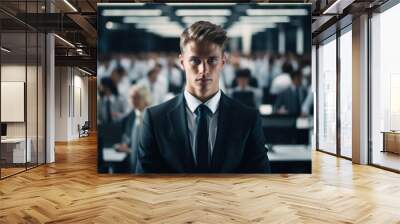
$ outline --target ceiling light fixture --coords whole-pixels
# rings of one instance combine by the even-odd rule
[[[290,20],[289,16],[256,16],[258,17],[250,16],[242,16],[238,19],[242,22],[255,23],[283,23],[290,22]]]
[[[176,15],[179,16],[229,16],[231,15],[231,11],[227,9],[196,9],[198,10],[192,9],[180,9],[176,11]]]
[[[247,15],[254,16],[305,16],[309,14],[307,10],[305,9],[247,9],[246,11]]]
[[[7,53],[10,53],[12,51],[4,47],[1,47],[1,51],[3,51]]]
[[[53,35],[62,41],[66,44],[74,48],[75,48],[75,45],[74,45],[65,39],[60,36],[56,34]]]
[[[341,14],[338,11],[340,10],[339,7],[342,3],[347,4],[349,4],[348,1],[337,0],[332,4],[325,10],[324,10],[322,14],[326,15],[327,14]]]
[[[93,74],[85,70],[78,67],[78,71],[79,70],[84,73],[90,76]]]
[[[147,3],[97,3],[98,6],[143,6]]]
[[[123,23],[165,23],[170,22],[170,21],[169,17],[165,16],[161,16],[159,17],[124,17],[123,19]]]
[[[174,6],[226,6],[235,5],[238,3],[209,3],[203,2],[205,3],[166,3],[167,5]]]
[[[68,0],[64,0],[64,3],[68,5],[73,11],[78,12],[78,11]]]
[[[103,10],[102,13],[103,16],[160,16],[162,13],[162,11],[158,9],[106,9],[108,10]]]
[[[216,17],[210,16],[212,17],[183,17],[182,20],[185,23],[190,24],[194,23],[198,21],[207,21],[218,24],[226,23],[227,21],[226,17]]]

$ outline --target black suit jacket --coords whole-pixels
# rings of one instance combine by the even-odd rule
[[[196,172],[194,159],[189,139],[184,96],[181,94],[171,100],[157,106],[147,109],[144,115],[142,129],[139,146],[137,170],[138,173],[192,173]],[[211,161],[211,173],[270,173],[269,161],[264,146],[264,136],[262,128],[261,121],[258,111],[244,106],[236,101],[232,100],[222,93],[219,105],[218,129]]]
[[[131,137],[132,133],[132,128],[135,122],[136,116],[136,114],[134,110],[133,110],[123,118],[121,122],[122,123],[123,135],[122,139],[123,143],[125,143],[129,146],[131,146],[131,141],[132,141]]]
[[[301,86],[300,85],[299,90],[302,94],[302,98],[300,103],[297,101],[299,97],[292,89],[291,87],[287,88],[286,90],[279,94],[276,100],[274,107],[275,112],[279,110],[282,106],[287,110],[289,115],[293,115],[297,116],[300,115],[301,111],[301,106],[305,99],[307,95],[307,90],[305,87]]]

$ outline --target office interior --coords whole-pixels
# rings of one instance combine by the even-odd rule
[[[97,167],[97,150],[82,150],[86,144],[95,144],[97,136],[97,86],[100,81],[98,66],[102,66],[102,58],[97,58],[97,40],[99,34],[97,30],[97,4],[122,2],[91,0],[84,1],[64,0],[60,1],[42,0],[2,0],[0,4],[0,34],[1,128],[2,138],[0,148],[0,186],[6,189],[7,184],[22,178],[28,182],[30,175],[43,175],[35,172],[52,172],[57,169],[57,162],[63,163],[63,169],[71,168],[71,173],[76,171],[67,162],[70,155],[85,151],[85,156],[93,161],[92,167]],[[318,159],[312,169],[338,170],[330,173],[328,178],[346,177],[357,174],[364,178],[373,174],[386,175],[396,178],[400,172],[400,104],[396,97],[400,92],[400,68],[396,60],[396,53],[400,50],[397,42],[400,34],[395,25],[400,19],[400,4],[394,0],[363,1],[325,0],[305,1],[291,1],[292,4],[301,3],[311,3],[312,18],[311,23],[311,88],[314,103],[309,145],[311,156]],[[394,212],[380,214],[390,223],[400,220]],[[196,2],[191,6],[174,3],[163,8],[197,8]],[[235,7],[239,4],[226,2],[208,8]],[[379,184],[394,184],[391,189],[397,189],[397,182],[379,179]],[[280,51],[279,35],[271,50]],[[321,165],[320,158],[333,158],[330,163]],[[357,219],[345,219],[346,213],[336,220],[353,222]],[[339,165],[348,162],[352,164],[345,170],[341,170]],[[146,7],[152,3],[138,3],[138,7]],[[327,181],[318,173],[317,180],[322,182]],[[333,181],[321,187],[331,189]],[[371,190],[370,194],[381,197],[379,192]],[[260,107],[261,111],[270,111],[270,107]],[[280,28],[265,28],[278,33]],[[270,2],[252,2],[261,6]],[[308,177],[298,175],[296,181]],[[342,188],[347,192],[349,184]],[[277,0],[271,3],[283,3]],[[100,179],[105,176],[93,176]],[[396,202],[391,208],[396,208]]]

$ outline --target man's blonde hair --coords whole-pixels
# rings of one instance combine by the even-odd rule
[[[189,41],[202,42],[210,42],[216,44],[221,47],[222,52],[223,52],[225,47],[225,43],[227,39],[226,32],[223,28],[207,21],[198,21],[194,23],[189,27],[184,30],[180,37],[180,49],[182,53],[185,46]]]

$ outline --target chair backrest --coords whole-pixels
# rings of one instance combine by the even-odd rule
[[[255,107],[254,93],[250,91],[237,91],[239,92],[234,92],[232,96],[233,99],[237,100],[242,103],[250,107]]]
[[[83,124],[82,128],[88,128],[86,129],[90,128],[90,124],[89,121],[85,121],[84,126]]]

